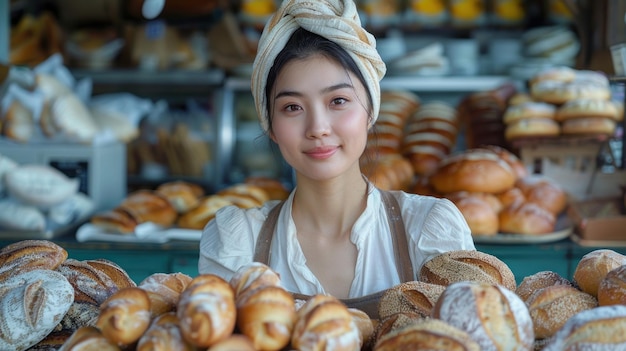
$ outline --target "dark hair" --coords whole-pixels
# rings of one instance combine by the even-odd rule
[[[271,93],[278,75],[284,66],[291,61],[297,59],[303,59],[311,56],[315,54],[320,54],[337,62],[348,71],[354,74],[366,89],[368,100],[368,110],[373,105],[371,94],[368,89],[364,76],[355,62],[346,50],[336,43],[302,28],[298,28],[292,35],[282,50],[275,59],[273,65],[269,70],[265,90],[265,94],[267,103],[266,106],[268,117],[268,130],[272,130],[271,105]]]

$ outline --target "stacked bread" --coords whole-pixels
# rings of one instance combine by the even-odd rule
[[[242,208],[259,207],[270,200],[287,198],[288,192],[281,183],[273,179],[254,177],[245,182],[232,185],[213,194],[206,194],[204,189],[199,185],[185,181],[174,181],[163,183],[153,190],[143,189],[132,192],[115,208],[96,213],[91,217],[90,222],[108,233],[112,233],[128,235],[135,233],[140,225],[146,223],[155,224],[163,228],[177,227],[187,229],[202,230],[222,207],[232,205]]]
[[[511,233],[536,235],[554,232],[558,215],[564,211],[567,205],[567,193],[551,179],[537,175],[529,175],[520,160],[511,151],[491,144],[481,148],[469,149],[450,155],[442,161],[437,169],[428,179],[428,183],[414,189],[451,200],[461,211],[474,235],[495,235],[499,233]]]
[[[529,90],[528,94],[529,100],[519,102],[508,106],[504,116],[506,127],[505,135],[507,140],[512,140],[531,137],[553,137],[561,135],[603,135],[612,136],[616,129],[617,123],[624,118],[623,106],[620,102],[612,101],[611,91],[608,78],[601,72],[574,69],[564,66],[558,66],[545,69],[534,75],[528,82]]]

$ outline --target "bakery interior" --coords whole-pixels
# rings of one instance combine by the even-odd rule
[[[231,315],[193,338],[180,319],[198,285],[198,245],[203,227],[222,206],[233,205],[246,208],[285,198],[294,185],[291,171],[258,125],[249,83],[257,39],[278,1],[266,0],[0,0],[0,312],[0,350],[73,350],[93,339],[105,350],[308,350],[302,342],[293,300],[285,311],[273,304],[274,317],[243,318],[246,309],[234,304],[241,282],[203,282],[226,290]],[[382,82],[381,112],[362,159],[363,172],[378,188],[448,198],[458,206],[470,226],[478,255],[456,252],[441,256],[440,265],[468,273],[462,279],[445,276],[433,263],[420,272],[419,281],[402,284],[382,296],[376,319],[339,304],[340,313],[358,327],[359,350],[396,350],[400,336],[408,343],[439,329],[469,350],[502,350],[515,342],[519,350],[567,350],[566,336],[574,334],[589,345],[602,342],[626,350],[626,340],[597,341],[576,328],[582,323],[612,315],[617,322],[603,324],[607,335],[626,335],[626,279],[626,157],[624,108],[626,77],[626,2],[618,0],[357,0],[362,23],[374,36],[388,72]],[[477,295],[489,294],[515,312],[515,318],[489,316],[505,327],[527,330],[504,341],[483,340],[459,326],[451,314],[453,294],[468,296],[465,307],[480,309]],[[135,299],[133,317],[150,315],[122,331],[110,332],[119,311],[108,310],[116,301]],[[290,318],[289,334],[278,341],[259,330],[261,324],[281,323]],[[12,300],[40,306],[38,318],[20,315]],[[338,303],[328,296],[308,303]],[[251,266],[250,276],[271,274]],[[172,344],[157,347],[159,337]],[[39,284],[31,297],[27,288]],[[60,273],[70,285],[59,283]]]

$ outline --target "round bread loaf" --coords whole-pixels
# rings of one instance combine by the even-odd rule
[[[0,249],[0,281],[4,281],[11,276],[24,272],[37,269],[45,269],[54,270],[60,266],[68,257],[68,252],[62,247],[52,241],[44,240],[27,239],[12,243]]]
[[[162,195],[154,191],[144,189],[133,192],[128,195],[117,208],[127,211],[132,217],[136,219],[139,224],[149,222],[159,225],[166,228],[172,226],[178,217],[178,213],[169,200]]]
[[[482,350],[531,350],[534,342],[533,324],[527,307],[524,303],[515,293],[501,285],[496,285],[466,281],[450,284],[440,297],[433,310],[432,316],[468,333],[480,346]]]
[[[442,253],[425,263],[420,270],[419,277],[421,281],[446,286],[456,282],[467,281],[490,284],[496,284],[501,285],[513,292],[516,288],[516,282],[514,274],[507,264],[494,256],[480,251],[468,250],[455,250]]]
[[[626,264],[626,256],[623,255],[613,250],[607,249],[596,249],[584,255],[580,260],[577,265],[573,276],[574,280],[581,290],[597,298],[599,284],[610,271]]]
[[[523,278],[522,282],[518,286],[515,291],[518,296],[526,303],[532,295],[542,289],[548,287],[558,285],[564,285],[573,286],[570,281],[553,271],[541,271]]]
[[[513,122],[507,125],[505,131],[505,138],[508,140],[533,137],[551,137],[558,136],[561,132],[560,124],[552,119],[542,118],[537,118],[533,119],[524,119]]]
[[[561,133],[565,135],[590,135],[597,134],[613,136],[617,127],[617,123],[614,119],[601,117],[582,117],[584,118],[571,119],[561,122]]]
[[[518,179],[528,176],[528,171],[521,160],[512,152],[508,150],[503,147],[496,145],[487,145],[480,147],[493,152],[497,155],[503,160],[508,163],[515,173]]]
[[[185,351],[192,351],[193,349],[192,345],[183,338],[179,325],[180,323],[175,313],[176,312],[167,312],[154,318],[145,332],[141,336],[137,342],[135,350],[138,351],[172,351],[176,350]]]
[[[531,77],[529,84],[535,84],[542,81],[547,80],[565,82],[569,82],[573,81],[576,77],[577,71],[571,67],[563,66],[556,66],[554,67],[549,67],[542,69]],[[524,40],[527,40],[526,34],[535,37],[530,40],[540,40],[545,35],[546,31],[554,32],[555,28],[542,28],[535,31],[526,33]]]
[[[480,345],[475,341],[471,337],[468,333],[441,320],[435,319],[425,319],[420,321],[395,330],[382,336],[375,344],[374,350],[379,351],[414,350],[440,350],[445,345],[445,350],[472,351],[481,351]]]
[[[511,205],[503,209],[498,215],[499,219],[500,231],[504,233],[509,233],[533,235],[540,235],[554,232],[556,221],[556,216],[533,202],[525,202]]]
[[[352,316],[345,305],[335,297],[328,295],[314,295],[301,306],[297,313],[297,317],[291,339],[291,346],[298,350],[317,350],[322,349],[345,350],[359,350],[362,345],[361,333],[356,325]]]
[[[378,302],[378,313],[381,320],[398,313],[409,312],[415,313],[425,318],[431,315],[432,308],[445,288],[444,286],[420,281],[410,281],[395,286],[385,291]]]
[[[534,203],[550,212],[556,216],[565,210],[567,206],[568,198],[567,194],[564,189],[551,179],[545,176],[537,175],[530,175],[520,179],[516,183],[516,187],[522,191],[527,202]]]
[[[14,275],[2,281],[0,291],[0,350],[26,350],[44,339],[60,322],[69,309],[74,299],[74,290],[67,280],[58,272],[47,269],[35,269]]]
[[[498,234],[499,224],[498,214],[499,208],[499,201],[494,195],[485,193],[454,192],[445,196],[453,202],[462,214],[466,221],[473,235],[486,235],[491,236]]]
[[[509,106],[505,111],[503,117],[504,124],[509,124],[523,119],[542,118],[553,119],[557,110],[554,105],[542,102],[527,102],[521,104]]]
[[[626,348],[626,317],[626,306],[620,305],[613,306],[602,306],[580,312],[569,319],[561,329],[556,333],[552,339],[544,349],[544,351],[585,350],[621,350]]]
[[[479,149],[470,149],[447,157],[441,162],[438,168],[430,178],[430,182],[437,191],[443,193],[450,193],[460,191],[494,193],[500,193],[512,187],[516,180],[516,175],[512,168],[503,160],[492,152]]]
[[[119,290],[109,297],[100,307],[100,313],[95,325],[109,341],[117,345],[124,346],[135,344],[139,339],[149,327],[151,321],[150,308],[150,301],[145,290],[135,287],[130,287]]]
[[[608,272],[604,278],[601,281],[598,288],[597,298],[600,306],[615,305],[621,304],[626,306],[626,265],[622,265]]]
[[[561,122],[572,119],[592,117],[602,117],[615,120],[619,120],[618,113],[619,115],[619,110],[616,104],[610,100],[602,100],[581,98],[567,102],[558,108],[555,115],[555,120]]]
[[[582,311],[597,307],[598,304],[596,298],[569,285],[553,285],[540,289],[527,300],[528,309],[533,322],[535,337],[539,339],[549,338],[562,328],[566,321],[576,314]]]
[[[517,205],[526,201],[525,196],[521,189],[515,187],[512,188],[507,190],[503,192],[496,195],[498,199],[502,205],[502,209],[512,205]]]

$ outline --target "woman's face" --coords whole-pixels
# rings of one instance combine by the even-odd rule
[[[341,65],[321,55],[315,55],[305,59],[292,61],[286,64],[278,75],[271,95],[272,109],[272,128],[270,136],[278,145],[285,160],[301,175],[317,180],[322,180],[337,177],[353,167],[359,167],[358,161],[365,148],[367,139],[368,117],[366,89],[355,76],[347,72]]]

